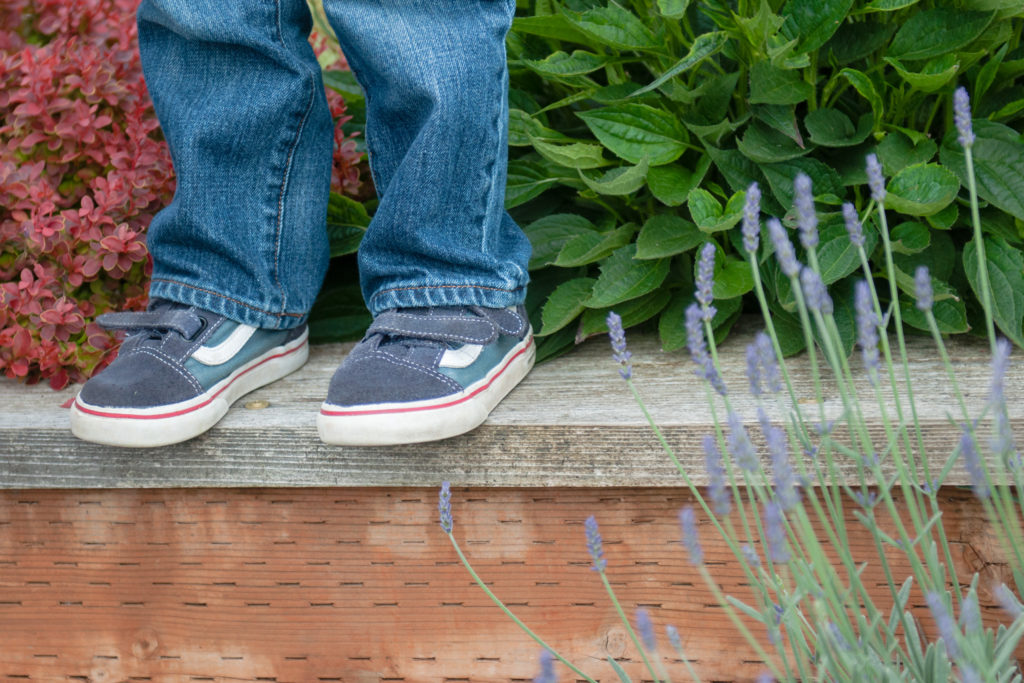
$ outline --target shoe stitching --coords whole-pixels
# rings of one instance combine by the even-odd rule
[[[431,368],[427,368],[423,366],[400,358],[388,352],[378,349],[377,354],[382,357],[387,361],[416,370],[431,377],[441,380],[448,386],[457,392],[461,391],[465,388],[449,377]],[[373,358],[375,356],[367,356],[358,360],[364,360]]]
[[[197,380],[178,366],[172,359],[161,353],[151,348],[143,348],[136,351],[139,353],[149,355],[173,369],[176,373],[189,382],[190,386],[195,389],[201,394],[206,391]]]

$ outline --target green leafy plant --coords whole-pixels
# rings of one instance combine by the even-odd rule
[[[510,157],[506,204],[533,241],[531,302],[540,336],[539,358],[549,357],[606,328],[605,315],[614,306],[627,327],[655,319],[666,350],[685,345],[683,312],[692,284],[696,247],[708,240],[715,242],[716,336],[728,334],[755,283],[741,250],[739,227],[747,186],[760,183],[765,209],[795,227],[793,179],[802,172],[812,180],[821,224],[817,251],[823,280],[836,291],[851,294],[854,273],[862,265],[846,236],[840,205],[847,200],[867,216],[865,252],[873,271],[896,276],[895,296],[907,325],[927,331],[927,323],[913,305],[912,263],[928,264],[938,292],[934,314],[941,333],[968,332],[982,320],[967,197],[965,156],[951,133],[951,93],[958,83],[969,85],[977,118],[974,157],[981,229],[994,286],[994,321],[1004,335],[1024,346],[1024,143],[1018,130],[1024,117],[1024,10],[1018,0],[704,0],[533,0],[522,4],[508,40],[511,72]],[[807,347],[797,323],[797,301],[766,246],[755,257],[787,355]],[[862,161],[876,153],[889,180],[887,207],[892,217],[892,269],[887,271]],[[837,297],[836,318],[843,349],[852,350],[854,335],[852,296]]]
[[[847,240],[859,263],[854,299],[857,338],[864,371],[854,370],[843,348],[838,297],[831,297],[823,281],[821,240],[809,176],[799,176],[793,186],[803,263],[778,218],[767,220],[775,266],[790,286],[814,382],[815,398],[802,402],[795,393],[767,293],[761,280],[759,187],[749,185],[739,234],[766,328],[747,349],[747,376],[757,407],[756,423],[770,458],[770,469],[758,456],[747,427],[721,377],[713,328],[718,302],[715,279],[717,246],[709,239],[699,251],[694,299],[685,311],[687,343],[714,415],[724,414],[704,440],[708,487],[698,488],[650,416],[635,385],[621,317],[611,312],[607,318],[615,361],[656,436],[698,505],[680,511],[681,534],[692,565],[741,636],[768,668],[760,681],[1024,681],[1015,653],[1024,634],[1024,611],[1017,596],[1024,587],[1024,546],[1021,523],[1024,465],[1010,426],[1005,386],[1011,343],[997,335],[995,278],[987,260],[973,154],[978,139],[972,127],[967,92],[960,88],[955,95],[955,133],[967,168],[968,208],[977,246],[969,255],[977,272],[980,314],[992,354],[992,381],[980,414],[970,414],[945,347],[936,311],[942,292],[926,264],[918,264],[910,281],[914,309],[934,340],[956,402],[948,407],[950,421],[960,425],[961,438],[948,452],[925,444],[909,369],[896,290],[902,286],[896,267],[889,192],[878,157],[868,156],[866,174],[885,267],[877,273],[868,262],[864,226],[851,203],[844,206]],[[978,598],[980,574],[965,575],[954,563],[938,500],[953,467],[963,467],[1008,560],[1015,586],[992,586],[1008,620],[992,628],[983,625]],[[611,600],[642,658],[645,672],[655,682],[671,680],[656,652],[656,638],[648,613],[637,610],[632,627],[605,575],[606,562],[596,518],[586,522],[586,546]],[[698,515],[707,520],[744,572],[750,595],[724,595],[697,537]],[[473,571],[454,537],[448,484],[440,498],[441,526],[472,575],[494,601],[502,604]],[[541,682],[556,682],[555,658],[587,681],[592,680],[555,652],[542,658]],[[885,597],[873,595],[863,571],[869,564],[883,569]],[[692,680],[701,680],[683,651],[678,631],[669,627],[666,634]],[[853,548],[847,540],[855,523],[872,539],[871,550]],[[930,638],[910,608],[924,599],[933,625]],[[869,429],[862,407],[877,402],[882,430]],[[613,658],[607,661],[623,683],[632,679]],[[821,387],[826,380],[837,400],[826,406]],[[516,621],[548,651],[547,643]],[[887,279],[890,304],[880,294]]]

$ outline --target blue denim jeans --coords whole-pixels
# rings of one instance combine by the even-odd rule
[[[333,126],[323,90],[319,66],[307,39],[312,22],[305,0],[143,0],[138,11],[139,43],[146,80],[174,162],[178,185],[174,200],[153,219],[147,238],[154,262],[151,296],[197,305],[243,323],[266,328],[291,328],[304,322],[325,276],[329,256],[325,225],[332,162]],[[367,99],[366,143],[373,180],[380,202],[357,256],[363,293],[372,314],[395,307],[470,305],[504,307],[524,300],[530,244],[503,207],[507,157],[508,79],[504,41],[514,13],[515,0],[323,0],[326,13]]]

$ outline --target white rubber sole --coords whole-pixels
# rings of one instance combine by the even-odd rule
[[[317,427],[321,440],[328,445],[367,446],[398,445],[438,440],[460,435],[473,429],[483,423],[494,408],[529,372],[535,362],[536,348],[531,334],[510,350],[487,376],[460,392],[437,399],[413,402],[376,404],[351,407],[343,407],[324,403],[317,417]]]
[[[127,409],[92,406],[77,397],[71,407],[71,430],[75,436],[86,441],[113,446],[143,448],[165,446],[181,442],[202,434],[218,422],[226,413],[235,400],[256,389],[279,379],[300,368],[308,358],[308,331],[287,345],[274,348],[241,367],[202,394],[187,401],[145,409]]]

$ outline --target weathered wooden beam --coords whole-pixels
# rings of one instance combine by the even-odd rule
[[[469,434],[441,442],[398,447],[366,448],[327,447],[317,439],[314,420],[333,370],[349,348],[341,344],[314,347],[309,363],[300,371],[241,400],[221,423],[204,436],[182,444],[153,450],[120,449],[78,442],[67,429],[68,414],[61,406],[76,393],[74,387],[55,393],[43,384],[31,387],[0,379],[0,488],[106,488],[291,486],[409,486],[446,480],[476,486],[678,486],[678,474],[658,445],[624,383],[619,378],[606,341],[594,339],[568,355],[537,367],[480,428]],[[682,462],[697,483],[705,483],[701,438],[713,428],[706,394],[685,352],[662,353],[655,338],[630,338],[639,390]],[[911,374],[925,446],[934,456],[947,457],[959,436],[957,403],[944,370],[929,340],[910,338]],[[975,340],[958,338],[950,342],[950,350],[972,418],[982,415],[989,382],[988,346]],[[744,350],[752,333],[733,335],[722,347],[721,356],[731,401],[750,425],[755,423],[755,405],[746,388]],[[1013,366],[1005,385],[1015,429],[1024,426],[1024,366]],[[789,360],[796,390],[809,414],[816,413],[806,355]],[[863,378],[857,383],[865,402],[865,416],[879,452],[884,451],[884,431],[873,395]],[[841,404],[833,385],[825,382],[827,419],[841,415]],[[953,470],[946,484],[968,484],[962,467]],[[855,464],[842,462],[844,477],[855,478]],[[890,395],[887,413],[895,417]]]
[[[527,682],[536,675],[539,647],[494,606],[470,578],[437,522],[437,488],[196,489],[4,491],[0,497],[0,679],[112,682],[121,681],[439,682]],[[587,673],[603,683],[618,681],[604,658],[617,658],[635,682],[650,679],[590,564],[582,523],[592,513],[599,519],[611,583],[630,618],[640,605],[649,609],[660,639],[660,657],[676,681],[691,680],[663,636],[667,623],[678,627],[699,675],[706,681],[751,681],[766,668],[733,627],[681,547],[677,511],[693,501],[688,491],[675,488],[457,488],[453,489],[454,535],[484,581],[522,620]],[[944,526],[962,583],[980,571],[979,596],[986,627],[1009,621],[996,606],[990,589],[1011,577],[979,505],[968,491],[949,489],[940,494]],[[708,568],[724,593],[751,600],[745,574],[705,517],[697,513]],[[889,594],[873,543],[847,506],[849,544],[875,601],[887,613]],[[909,601],[924,630],[934,638],[933,622],[918,592]],[[893,558],[893,571],[900,581],[910,572],[904,559]],[[769,648],[765,627],[754,625],[754,634]],[[560,664],[559,681],[576,680]]]

